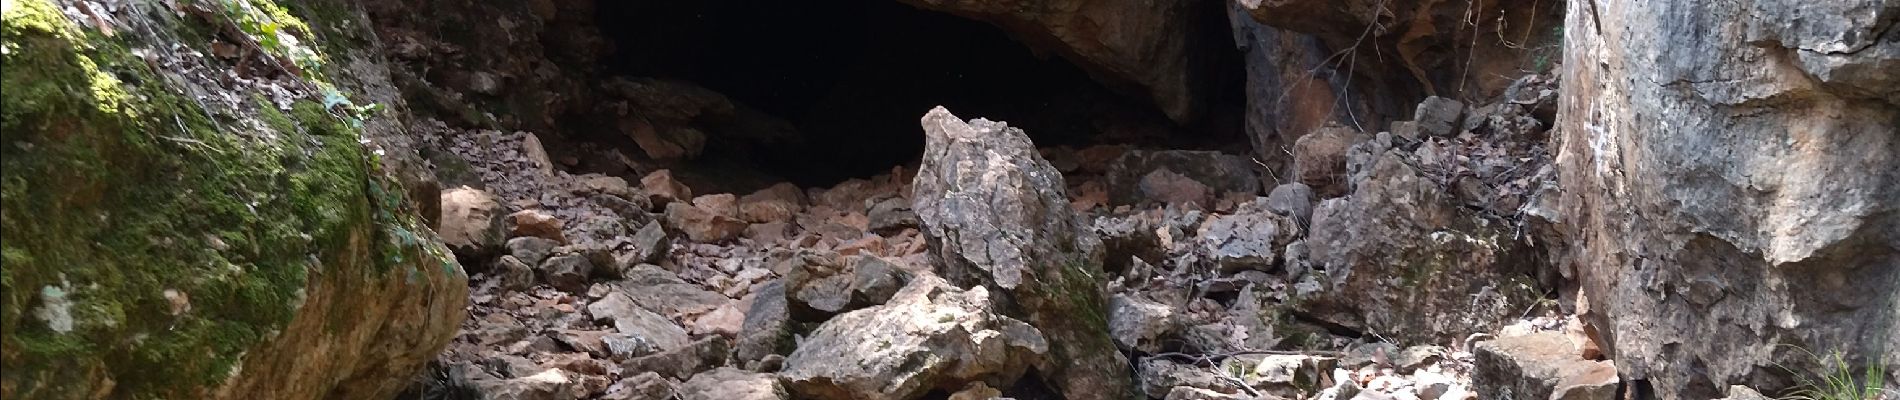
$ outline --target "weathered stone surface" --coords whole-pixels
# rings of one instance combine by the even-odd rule
[[[651,264],[641,264],[628,269],[624,274],[624,279],[612,283],[612,289],[625,294],[641,306],[654,312],[668,316],[695,315],[713,310],[730,301],[729,297],[707,290],[696,284],[686,282],[674,274]]]
[[[1316,318],[1356,329],[1370,330],[1402,343],[1447,343],[1476,330],[1496,329],[1505,320],[1518,317],[1542,293],[1532,278],[1536,265],[1529,252],[1511,238],[1509,228],[1453,204],[1439,185],[1422,178],[1395,153],[1382,153],[1350,196],[1323,201],[1315,211],[1310,234],[1304,241],[1314,267],[1325,271],[1309,275],[1314,291],[1302,294],[1294,304]]]
[[[357,99],[375,89],[376,76],[326,82],[256,62],[274,56],[249,51],[253,74],[237,73],[237,64],[186,49],[207,49],[232,34],[213,34],[236,20],[262,20],[337,37],[372,36],[358,13],[337,13],[318,20],[305,7],[217,9],[218,19],[181,16],[136,4],[116,9],[65,1],[9,1],[3,6],[0,104],[4,104],[0,216],[4,268],[0,268],[0,397],[12,399],[241,399],[390,398],[453,338],[468,302],[467,276],[429,224],[442,192],[414,180],[397,160],[417,158],[414,148],[382,138],[407,138],[383,116],[360,126],[321,110],[320,95],[301,89],[324,83]],[[317,49],[340,59],[375,58],[358,42],[310,40],[284,49]],[[406,109],[398,99],[388,107]]]
[[[796,187],[788,183],[780,183],[744,196],[739,199],[740,214],[745,220],[755,223],[780,222],[791,221],[798,212],[802,211],[805,204],[805,198],[803,192]]]
[[[1770,400],[1772,399],[1748,387],[1739,385],[1733,385],[1728,388],[1726,392],[1727,396],[1719,400]]]
[[[1167,249],[1163,246],[1156,234],[1157,217],[1146,213],[1121,216],[1105,216],[1096,219],[1093,228],[1102,241],[1104,249],[1104,269],[1112,273],[1126,273],[1135,259],[1159,261],[1165,257]]]
[[[718,193],[698,196],[693,198],[691,202],[694,206],[707,211],[715,215],[737,220],[740,218],[740,209],[737,197],[729,193]]]
[[[521,210],[507,216],[508,232],[508,237],[539,237],[566,244],[567,240],[563,230],[563,223],[553,216],[539,210]]]
[[[1139,366],[1139,381],[1141,393],[1150,398],[1165,398],[1177,387],[1189,387],[1203,389],[1219,393],[1238,394],[1241,390],[1238,382],[1224,379],[1212,371],[1177,362],[1161,357],[1154,357],[1143,360]]]
[[[691,204],[677,202],[666,205],[664,220],[669,227],[682,233],[689,239],[696,242],[723,242],[738,238],[743,233],[748,223],[729,216]]]
[[[688,201],[693,198],[692,190],[674,178],[670,170],[663,169],[652,172],[641,178],[642,189],[649,196],[651,204],[657,207],[674,202]]]
[[[853,301],[865,305],[883,304],[912,279],[909,274],[881,258],[873,256],[863,256],[853,262],[851,284]]]
[[[559,369],[547,369],[535,374],[509,379],[497,380],[483,379],[471,381],[487,399],[502,400],[559,400],[576,398],[577,383],[572,374]]]
[[[867,214],[869,230],[882,235],[890,235],[908,228],[916,228],[919,224],[917,215],[911,208],[911,201],[905,198],[897,197],[892,197],[878,202],[870,208]]]
[[[502,288],[516,291],[525,290],[531,287],[537,282],[534,268],[512,255],[505,255],[496,260],[490,273],[497,275]]]
[[[548,257],[560,243],[554,240],[538,237],[524,236],[510,239],[505,243],[510,255],[519,261],[528,265],[538,265]]]
[[[537,268],[541,280],[560,290],[570,293],[577,294],[583,293],[587,290],[589,279],[594,272],[595,266],[584,254],[562,254],[547,258]]]
[[[1002,397],[1002,392],[979,381],[970,383],[964,389],[950,395],[949,400],[990,400]]]
[[[502,218],[505,211],[498,198],[481,190],[465,186],[441,191],[441,219],[438,230],[443,242],[459,257],[472,261],[476,261],[492,255],[498,248],[503,238]]]
[[[1160,352],[1162,340],[1181,328],[1181,322],[1173,307],[1145,299],[1117,294],[1110,299],[1109,326],[1110,332],[1117,344],[1125,349],[1134,349],[1150,353]]]
[[[819,322],[839,312],[846,311],[851,299],[851,288],[852,278],[849,266],[835,253],[823,251],[801,251],[773,265],[773,269],[782,275],[786,292],[792,301],[792,311],[796,319],[808,322]]]
[[[1266,208],[1270,211],[1291,218],[1297,222],[1305,223],[1311,220],[1313,208],[1316,200],[1315,193],[1312,188],[1304,184],[1295,182],[1281,185],[1274,188],[1266,198]]]
[[[687,379],[696,374],[725,364],[730,351],[731,343],[730,339],[716,335],[698,340],[679,348],[628,360],[621,365],[622,370],[636,372],[655,372],[674,379]]]
[[[631,198],[636,197],[637,191],[633,189],[625,179],[615,176],[596,174],[587,174],[577,177],[581,186],[591,192],[624,198]]]
[[[1660,398],[1716,398],[1730,384],[1749,384],[1770,393],[1789,380],[1773,365],[1806,365],[1810,356],[1777,346],[1788,344],[1858,355],[1861,361],[1900,365],[1900,330],[1893,325],[1900,311],[1900,193],[1900,90],[1893,65],[1900,62],[1896,9],[1890,2],[1762,0],[1738,8],[1722,4],[1619,0],[1603,2],[1570,1],[1568,14],[1556,129],[1558,180],[1565,192],[1547,208],[1560,223],[1567,261],[1559,270],[1578,281],[1588,305],[1583,317],[1601,332],[1605,354],[1634,379],[1646,380]]]
[[[1417,124],[1418,133],[1429,136],[1446,137],[1454,135],[1463,131],[1463,123],[1461,119],[1465,108],[1464,104],[1456,100],[1435,96],[1430,96],[1418,104],[1413,115],[1413,123]]]
[[[601,398],[605,400],[676,400],[676,389],[674,384],[655,372],[645,372],[625,378],[613,385]]]
[[[1225,393],[1213,390],[1187,386],[1177,386],[1169,391],[1163,400],[1235,400],[1256,399],[1256,398],[1234,393]]]
[[[773,280],[764,284],[754,292],[751,305],[748,309],[735,345],[735,354],[737,361],[744,362],[759,360],[773,354],[788,354],[794,347],[788,297],[783,280]]]
[[[1184,179],[1205,186],[1205,193],[1208,199],[1230,193],[1257,194],[1261,191],[1260,178],[1253,163],[1243,157],[1211,151],[1164,150],[1155,151],[1137,150],[1124,153],[1111,164],[1105,175],[1112,205],[1136,204],[1155,199],[1159,196],[1176,196],[1165,191],[1172,187],[1193,185],[1179,183]],[[1169,171],[1157,180],[1148,178],[1161,169]]]
[[[630,239],[629,243],[632,247],[630,254],[632,263],[650,263],[657,262],[667,254],[670,248],[669,238],[660,221],[653,221],[640,228]]]
[[[724,367],[695,375],[680,386],[679,391],[683,400],[782,400],[791,398],[777,378],[770,374],[750,372],[734,368]]]
[[[535,133],[529,132],[523,132],[520,152],[539,173],[540,176],[553,176],[555,167],[540,139]]]
[[[1619,384],[1617,369],[1608,361],[1584,360],[1576,355],[1573,345],[1560,333],[1540,332],[1521,336],[1509,336],[1478,343],[1473,353],[1476,357],[1472,384],[1481,398],[1521,398],[1567,400],[1614,400]]]
[[[888,304],[841,314],[818,327],[786,358],[784,370],[780,374],[790,388],[801,396],[819,399],[913,399],[932,389],[956,389],[971,381],[981,381],[993,386],[1008,387],[1026,371],[1036,359],[1048,354],[1048,343],[1036,329],[1020,321],[1001,316],[992,309],[987,288],[980,286],[964,291],[937,277],[922,277],[903,288]]]
[[[1185,176],[1162,167],[1151,172],[1141,178],[1138,185],[1139,191],[1144,197],[1164,204],[1179,205],[1191,205],[1198,208],[1206,208],[1211,199],[1210,190],[1206,185]]]
[[[1320,387],[1323,383],[1322,374],[1331,373],[1337,363],[1336,359],[1326,357],[1303,355],[1239,355],[1222,361],[1221,367],[1228,371],[1234,371],[1242,382],[1268,395],[1289,398],[1298,398],[1302,391]]]
[[[1070,210],[1062,177],[1041,157],[1025,133],[1001,123],[977,118],[967,123],[938,106],[921,119],[926,135],[926,150],[912,189],[915,203],[933,259],[940,260],[940,272],[961,285],[987,285],[999,289],[1014,306],[1012,311],[1043,332],[1052,344],[1049,357],[1037,369],[1068,398],[1127,398],[1131,387],[1126,362],[1108,335],[1103,280],[1098,273],[1102,255],[1098,237]]]
[[[625,294],[614,292],[587,306],[587,310],[594,319],[608,323],[615,327],[616,331],[648,344],[655,350],[666,351],[681,348],[689,343],[688,333],[673,321],[642,307]]]
[[[1487,105],[1471,110],[1463,122],[1461,130],[1479,135],[1487,135],[1497,137],[1507,137],[1544,132],[1544,123],[1531,116],[1530,111],[1522,105],[1506,102]]]
[[[1347,173],[1347,151],[1358,139],[1359,134],[1351,129],[1329,124],[1299,138],[1293,145],[1293,180],[1306,185],[1315,191],[1320,198],[1332,198],[1346,194],[1350,188]]]
[[[1265,212],[1245,213],[1213,216],[1205,221],[1196,234],[1195,241],[1222,271],[1230,273],[1248,269],[1265,270],[1272,266],[1276,260],[1275,250],[1281,248],[1291,241],[1298,229],[1297,225],[1287,218]]]

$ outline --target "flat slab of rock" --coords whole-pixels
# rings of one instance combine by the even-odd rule
[[[1474,353],[1476,357],[1473,384],[1480,398],[1495,399],[1612,400],[1619,383],[1616,369],[1611,362],[1586,360],[1577,355],[1575,347],[1563,334],[1554,332],[1541,332],[1526,335],[1506,337],[1477,343]]]
[[[1034,362],[1048,352],[1048,344],[1040,333],[1026,323],[995,314],[986,288],[959,289],[938,277],[922,277],[905,287],[884,305],[844,313],[822,324],[787,358],[781,376],[792,391],[802,397],[823,400],[886,399],[914,399],[933,389],[956,390],[975,380],[996,387],[1010,387]]]
[[[724,367],[695,375],[680,386],[681,398],[685,400],[781,400],[790,398],[788,393],[776,377],[770,374],[751,372],[728,367]]]
[[[624,293],[612,292],[587,307],[588,312],[594,319],[607,322],[619,332],[651,345],[654,350],[665,351],[683,347],[689,343],[688,333],[673,321],[638,305],[633,299]]]
[[[699,285],[686,282],[673,273],[649,264],[635,265],[623,273],[625,278],[613,283],[614,289],[627,295],[635,302],[651,311],[670,317],[686,315],[696,315],[714,310],[730,301],[729,297],[705,289]]]

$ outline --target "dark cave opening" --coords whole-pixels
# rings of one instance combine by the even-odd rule
[[[892,167],[916,162],[924,143],[918,120],[931,106],[944,105],[961,117],[1001,120],[1026,130],[1040,146],[1092,144],[1118,134],[1164,136],[1176,126],[1146,101],[1104,87],[1061,57],[1036,54],[995,26],[970,19],[918,9],[890,0],[849,0],[818,2],[759,2],[720,0],[691,2],[598,2],[600,28],[617,49],[606,65],[610,75],[683,79],[721,93],[733,100],[792,123],[800,140],[759,150],[719,144],[715,133],[703,158],[733,160],[803,186],[820,186],[890,171]]]

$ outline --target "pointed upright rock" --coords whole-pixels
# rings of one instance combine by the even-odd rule
[[[925,153],[913,187],[914,209],[922,223],[932,258],[942,275],[961,286],[987,285],[1000,294],[1007,312],[1021,317],[1045,333],[1052,348],[1038,370],[1069,399],[1131,398],[1127,363],[1109,336],[1101,270],[1102,254],[1100,240],[1069,207],[1062,175],[1039,154],[1024,131],[1000,123],[977,118],[966,123],[940,106],[923,116],[922,124],[927,137]]]

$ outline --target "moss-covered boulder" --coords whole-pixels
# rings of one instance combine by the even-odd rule
[[[421,219],[362,135],[361,127],[370,115],[323,79],[320,35],[293,14],[264,0],[141,2],[117,8],[21,0],[6,2],[0,40],[0,211],[0,244],[4,256],[0,282],[0,397],[42,399],[110,398],[229,399],[377,398],[390,396],[450,339],[463,317],[467,277]]]

